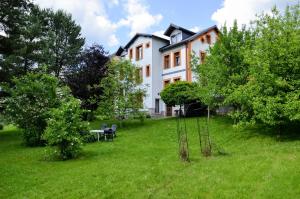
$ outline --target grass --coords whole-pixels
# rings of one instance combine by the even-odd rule
[[[30,148],[22,146],[21,133],[12,126],[7,126],[0,134],[0,198],[151,198],[279,198],[300,198],[300,137],[283,137],[280,141],[273,135],[271,130],[259,128],[238,131],[233,128],[230,120],[223,118],[213,118],[210,128],[213,140],[223,148],[229,154],[224,156],[216,155],[207,159],[200,155],[195,119],[187,120],[191,162],[186,164],[178,160],[177,151],[176,121],[172,119],[158,120],[147,120],[144,126],[132,122],[126,124],[124,128],[118,130],[118,138],[113,142],[99,142],[85,145],[83,155],[78,159],[67,161],[44,161],[45,148]],[[99,126],[99,122],[95,122],[90,125],[95,128]],[[205,124],[202,118],[200,124]]]

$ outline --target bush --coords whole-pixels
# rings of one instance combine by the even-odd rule
[[[169,85],[160,93],[160,95],[165,104],[169,105],[170,106],[181,105],[188,104],[195,101],[199,100],[195,94],[197,91],[197,87],[195,83],[191,83],[183,81],[178,81],[180,82],[176,82]]]
[[[92,134],[88,131],[80,131],[80,135],[82,139],[83,142],[85,143],[89,143],[96,142],[97,140],[96,136],[94,135],[96,134]]]
[[[0,130],[3,130],[4,126],[0,123]]]
[[[80,101],[72,97],[71,98],[63,102],[60,107],[50,110],[50,118],[47,122],[47,127],[43,136],[43,137],[47,142],[49,146],[53,146],[57,149],[54,150],[54,155],[60,159],[65,160],[70,159],[76,157],[79,153],[81,149],[82,141],[82,137],[80,133],[87,130],[86,124],[82,119],[82,111],[80,108]]]
[[[58,79],[50,75],[39,73],[40,74],[29,73],[24,76],[13,80],[15,86],[10,89],[6,89],[10,96],[7,100],[4,113],[7,119],[11,122],[15,124],[23,130],[24,140],[26,145],[33,146],[42,145],[46,143],[42,139],[42,135],[47,125],[46,120],[49,116],[48,112],[52,108],[57,107],[59,104],[58,96],[57,95]]]

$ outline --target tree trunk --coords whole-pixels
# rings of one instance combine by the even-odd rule
[[[210,106],[208,106],[207,111],[207,122],[209,122],[210,116]]]

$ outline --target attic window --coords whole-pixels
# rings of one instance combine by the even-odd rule
[[[136,47],[136,61],[143,59],[143,47],[144,46],[140,45]]]
[[[171,44],[173,44],[178,43],[181,39],[181,33],[177,33],[177,34],[171,36]]]
[[[205,41],[205,40],[202,36],[200,39],[203,44]]]
[[[150,42],[146,43],[146,48],[149,48],[150,46]]]
[[[211,44],[211,37],[208,33],[206,36],[207,43],[210,44]]]

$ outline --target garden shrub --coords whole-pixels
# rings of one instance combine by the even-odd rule
[[[165,104],[170,105],[168,106],[182,105],[191,103],[196,101],[199,100],[195,94],[197,92],[196,88],[197,88],[195,83],[192,83],[183,81],[179,81],[169,85],[165,88],[163,90],[160,94],[161,97]]]
[[[82,115],[83,111],[81,109],[80,101],[72,97],[67,100],[63,101],[63,103],[57,108],[52,109],[50,112],[50,118],[47,122],[47,127],[43,136],[43,137],[47,142],[50,147],[55,147],[53,155],[63,160],[74,158],[78,155],[81,149],[83,139],[80,133],[87,130],[87,125],[82,119]]]
[[[15,86],[12,88],[7,90],[10,96],[5,103],[6,104],[4,113],[6,118],[9,121],[13,123],[23,130],[23,133],[25,144],[31,146],[43,145],[46,141],[42,140],[42,135],[47,125],[46,120],[49,116],[48,112],[52,108],[57,107],[59,104],[58,96],[57,95],[58,79],[50,75],[39,73],[29,73],[24,76],[19,78],[15,78],[13,82]]]
[[[80,131],[80,135],[82,139],[83,142],[85,143],[89,143],[96,142],[97,140],[97,139],[96,135],[91,133],[88,131]]]

